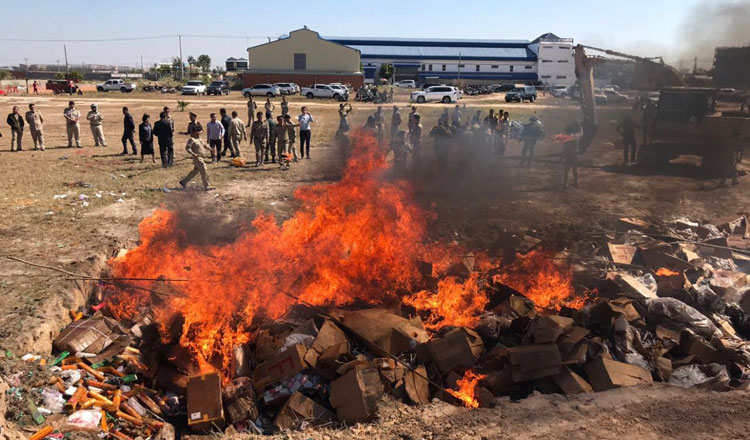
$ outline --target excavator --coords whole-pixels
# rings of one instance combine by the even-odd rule
[[[646,88],[661,88],[654,115],[643,118],[642,108],[635,107],[632,114],[638,125],[645,124],[648,132],[647,142],[639,150],[638,161],[640,165],[656,168],[665,165],[671,160],[681,155],[701,156],[701,166],[712,174],[725,168],[727,159],[735,148],[741,150],[750,143],[750,113],[744,105],[739,111],[730,110],[718,111],[717,106],[717,90],[710,88],[686,87],[675,69],[652,58],[644,58],[589,46],[577,45],[574,50],[575,68],[579,86],[583,116],[581,148],[584,152],[593,140],[597,128],[596,105],[594,94],[593,69],[607,61],[603,57],[587,55],[586,49],[600,51],[606,54],[631,59],[637,62],[635,83],[642,81]]]

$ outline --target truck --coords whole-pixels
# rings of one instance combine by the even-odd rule
[[[124,93],[128,93],[133,91],[137,88],[135,83],[127,83],[122,79],[110,79],[103,83],[97,85],[96,88],[98,92],[120,91]]]
[[[206,88],[206,95],[228,95],[230,91],[230,86],[228,81],[224,80],[217,80],[211,82]]]
[[[347,98],[340,89],[335,88],[325,84],[315,84],[310,87],[303,87],[300,93],[309,99],[318,98],[329,98],[334,99],[338,101],[346,101]]]

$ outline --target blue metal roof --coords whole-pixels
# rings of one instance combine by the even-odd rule
[[[538,80],[537,73],[513,72],[506,72],[502,73],[498,72],[461,72],[460,78],[467,79],[490,80]],[[423,71],[418,73],[419,78],[422,79],[430,77],[436,77],[442,79],[457,79],[458,75],[457,72],[441,72]]]
[[[392,38],[370,37],[324,37],[324,39],[349,46],[354,45],[381,46],[413,46],[436,47],[515,47],[519,48],[528,46],[531,42],[527,40],[502,40],[482,39],[478,40],[466,39],[450,39],[432,38],[428,39],[412,38]]]
[[[524,61],[536,61],[537,57],[535,53],[526,47],[470,47],[466,46],[448,47],[420,46],[348,45],[349,47],[359,50],[363,59],[381,58],[396,59],[425,60],[453,59],[472,60]]]

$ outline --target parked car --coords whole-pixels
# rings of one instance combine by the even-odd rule
[[[608,97],[601,89],[597,88],[594,91],[594,99],[596,104],[599,105],[604,105],[608,104]]]
[[[442,85],[438,86],[431,86],[422,91],[412,92],[410,96],[410,102],[423,103],[432,101],[436,101],[444,103],[454,103],[461,99],[461,92],[456,87]]]
[[[201,81],[188,81],[182,88],[181,95],[202,95],[206,93],[206,85]]]
[[[228,81],[224,80],[218,80],[210,83],[206,90],[206,95],[228,95],[230,91],[230,86]]]
[[[338,86],[342,89],[348,94],[350,93],[350,91],[347,86],[341,83],[337,82],[335,83],[329,83],[330,86]]]
[[[299,94],[301,90],[300,86],[298,84],[294,83],[290,83],[295,89],[295,93]]]
[[[403,88],[416,88],[416,82],[413,80],[401,80],[396,83],[395,84],[396,87]]]
[[[253,86],[242,90],[242,95],[246,97],[253,96],[261,96],[274,97],[282,95],[281,89],[277,86],[272,84],[257,84]]]
[[[275,83],[274,85],[278,87],[279,88],[282,95],[292,95],[297,93],[298,91],[293,83]]]
[[[551,88],[551,89],[550,93],[555,97],[560,98],[564,98],[568,96],[569,96],[569,94],[568,87],[563,85],[556,85]]]
[[[510,91],[514,88],[514,86],[510,84],[493,84],[489,86],[491,92],[494,93],[506,93]]]
[[[607,96],[607,103],[624,103],[628,101],[628,96],[619,92],[612,88],[602,90],[603,94]]]
[[[103,83],[99,84],[96,86],[98,92],[119,91],[126,93],[133,92],[136,88],[136,83],[125,83],[125,81],[121,79],[111,79]]]
[[[506,93],[505,98],[505,102],[521,102],[526,101],[533,102],[536,100],[537,96],[536,88],[532,86],[517,86],[519,87],[514,87],[511,91]]]
[[[329,84],[329,86],[335,89],[340,91],[345,98],[345,100],[348,100],[349,94],[349,90],[343,85],[339,83],[331,83],[333,84]]]
[[[348,95],[344,93],[341,89],[335,88],[329,85],[321,84],[316,84],[311,87],[303,87],[301,90],[301,94],[305,96],[309,99],[318,98],[331,98],[339,101],[343,101],[347,99]]]

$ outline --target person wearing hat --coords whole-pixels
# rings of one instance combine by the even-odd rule
[[[398,107],[394,104],[391,121],[391,125],[390,138],[391,142],[396,142],[398,134],[400,130],[400,126],[402,122],[402,118]]]
[[[525,164],[530,166],[534,152],[535,146],[539,139],[542,139],[545,135],[542,124],[541,123],[536,116],[531,116],[528,123],[523,127],[522,138],[523,146],[521,156],[521,165]]]
[[[186,150],[193,161],[194,168],[190,171],[186,177],[178,182],[184,189],[189,181],[197,175],[201,175],[202,182],[205,190],[209,190],[209,183],[207,173],[207,168],[204,159],[212,157],[212,150],[199,138],[203,130],[199,123],[198,125],[194,127],[186,144]]]
[[[70,100],[68,106],[63,112],[66,124],[67,137],[68,141],[68,148],[72,148],[73,144],[73,139],[75,139],[77,148],[81,148],[80,137],[80,114],[79,110],[75,108],[75,102]]]
[[[85,118],[89,121],[92,134],[96,147],[100,146],[105,147],[107,146],[102,127],[103,116],[98,110],[98,106],[95,102],[91,104],[91,109]],[[80,141],[76,138],[77,143]]]

